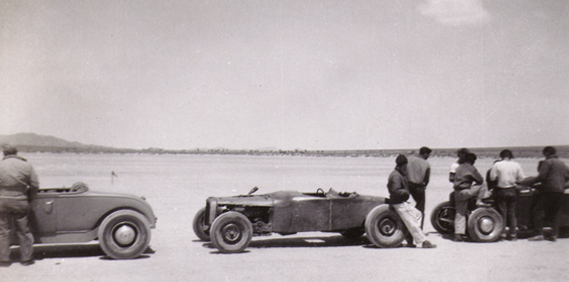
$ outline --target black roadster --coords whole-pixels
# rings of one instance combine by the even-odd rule
[[[473,198],[469,203],[467,217],[467,234],[474,242],[491,242],[499,240],[505,228],[505,222],[492,196],[484,201],[492,206],[490,207],[477,207]],[[539,195],[539,182],[530,186],[526,185],[521,185],[517,186],[519,194],[516,206],[516,216],[519,231],[523,232],[532,230],[532,211]],[[454,225],[455,209],[452,192],[448,201],[439,204],[432,211],[430,220],[433,227],[440,233],[444,235],[454,233]],[[558,225],[561,238],[569,236],[569,190],[566,189],[563,195],[562,206],[558,216]],[[531,184],[531,179],[524,181]],[[546,223],[549,227],[552,223]],[[566,183],[567,188],[569,187]]]

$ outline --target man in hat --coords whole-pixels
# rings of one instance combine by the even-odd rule
[[[437,246],[426,239],[426,236],[421,229],[420,224],[422,217],[422,213],[411,205],[407,200],[409,199],[409,192],[407,180],[405,177],[406,173],[406,168],[408,161],[404,155],[398,155],[396,159],[396,166],[393,172],[390,173],[387,186],[390,196],[389,204],[393,207],[404,223],[410,233],[412,238],[407,238],[408,246],[415,246],[413,243],[413,239],[417,245],[421,245],[422,248],[434,248]]]
[[[421,147],[418,156],[409,156],[408,160],[406,177],[408,181],[409,191],[411,195],[416,203],[415,207],[421,212],[423,216],[421,222],[421,228],[423,228],[424,219],[425,203],[425,191],[430,179],[430,165],[427,161],[432,151],[429,147]]]
[[[0,163],[0,266],[8,266],[11,264],[10,257],[10,239],[11,221],[13,220],[19,240],[22,265],[29,265],[34,263],[33,257],[33,244],[34,238],[28,226],[28,215],[30,211],[30,207],[29,202],[39,188],[39,184],[38,177],[31,164],[24,158],[17,156],[17,151],[16,147],[9,145],[3,145],[4,158]]]

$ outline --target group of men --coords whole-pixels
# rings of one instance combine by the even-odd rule
[[[514,156],[511,150],[505,149],[500,152],[500,159],[496,161],[486,175],[487,185],[483,185],[485,180],[474,166],[477,156],[465,148],[457,151],[458,160],[450,166],[449,180],[453,185],[456,213],[454,223],[454,241],[460,242],[465,240],[466,222],[466,216],[469,200],[475,197],[477,206],[486,207],[491,206],[481,201],[492,193],[499,209],[508,227],[506,236],[507,240],[517,240],[516,202],[519,194],[517,184],[522,183],[529,184],[519,163],[512,160]],[[414,247],[416,242],[424,248],[433,248],[437,246],[427,240],[423,230],[425,203],[425,191],[430,179],[430,165],[427,161],[432,151],[429,147],[421,147],[418,156],[397,155],[396,166],[393,172],[389,175],[387,187],[390,194],[390,203],[398,214],[409,231],[409,236],[406,240],[408,246]],[[558,224],[557,220],[566,181],[569,180],[569,170],[563,161],[559,160],[554,147],[546,146],[542,152],[545,159],[538,164],[538,176],[531,178],[530,184],[541,183],[536,193],[539,194],[532,208],[532,218],[535,235],[528,240],[533,241],[550,240],[555,242],[558,235]],[[543,227],[545,219],[552,223],[552,235],[544,238]],[[408,200],[412,196],[416,204],[413,208]]]

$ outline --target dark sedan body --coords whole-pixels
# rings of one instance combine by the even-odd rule
[[[137,257],[148,248],[150,240],[150,230],[156,227],[156,218],[152,209],[144,198],[126,194],[90,192],[86,184],[79,182],[68,188],[57,188],[41,189],[34,195],[31,202],[30,225],[33,234],[35,244],[55,244],[88,242],[97,239],[103,250],[109,257],[117,259],[127,259]]]

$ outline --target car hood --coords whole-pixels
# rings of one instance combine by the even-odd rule
[[[215,200],[219,204],[231,205],[232,204],[244,204],[258,206],[272,206],[276,201],[283,200],[289,200],[295,197],[303,196],[304,194],[297,191],[279,191],[270,193],[258,195],[245,195],[225,197],[210,197],[209,200]]]

